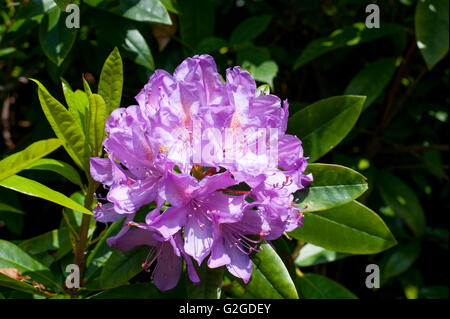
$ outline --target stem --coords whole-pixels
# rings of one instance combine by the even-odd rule
[[[82,278],[84,267],[84,262],[86,251],[87,245],[87,241],[89,226],[91,219],[91,215],[83,214],[82,221],[78,237],[79,237],[76,248],[75,255],[74,264],[78,265],[80,272],[80,278]],[[86,194],[84,203],[84,207],[91,210],[93,201],[93,195],[96,187],[96,183],[89,177],[88,184],[88,189]]]

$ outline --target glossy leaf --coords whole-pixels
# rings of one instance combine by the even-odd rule
[[[88,168],[89,155],[87,152],[85,136],[81,128],[70,112],[50,94],[44,86],[38,80],[32,80],[38,84],[38,92],[40,103],[46,117],[54,131],[57,137],[66,143],[64,146],[68,153],[77,165],[84,170]]]
[[[17,19],[28,19],[44,13],[47,12],[56,7],[56,3],[52,0],[34,0],[32,1],[25,2],[21,2],[21,5],[18,10],[17,15]]]
[[[382,58],[368,65],[353,78],[345,90],[344,94],[349,95],[360,95],[367,96],[367,99],[363,107],[364,110],[371,105],[379,97],[390,82],[393,75],[396,69],[396,60],[393,58]]]
[[[102,152],[102,142],[104,138],[105,134],[106,108],[105,102],[101,96],[97,94],[90,94],[89,97],[89,107],[88,130],[88,138],[92,151],[92,156],[100,156]]]
[[[420,243],[414,241],[403,244],[400,244],[386,252],[381,260],[379,264],[381,276],[381,284],[389,279],[402,273],[411,267],[420,255],[421,249]]]
[[[242,298],[273,299],[298,299],[298,295],[294,283],[281,259],[274,250],[268,243],[264,243],[260,246],[263,248],[262,251],[254,255],[252,259],[253,263],[253,271],[252,276],[247,285],[234,277],[230,276],[232,283],[232,289],[231,291],[235,297]]]
[[[70,241],[69,232],[69,228],[63,228],[48,232],[32,238],[22,241],[18,246],[29,254],[34,255],[51,250],[58,250],[58,253],[63,255],[71,251],[72,247]],[[64,254],[60,253],[59,250],[63,250],[65,252]]]
[[[441,60],[445,57],[449,49],[449,0],[418,0],[415,15],[415,29],[417,41],[417,45],[421,52],[429,69],[431,69]]]
[[[409,228],[413,231],[416,236],[420,236],[424,234],[426,226],[425,216],[421,205],[417,196],[413,190],[404,182],[395,176],[385,171],[379,171],[376,176],[377,177],[376,181],[382,197],[384,201],[399,217],[405,221]]]
[[[115,250],[102,270],[99,280],[102,288],[104,289],[113,288],[126,284],[130,279],[142,271],[141,265],[145,260],[149,251],[148,247],[144,246],[140,246],[126,252]]]
[[[310,157],[310,162],[313,162],[324,155],[340,142],[350,131],[355,124],[360,114],[366,98],[361,96],[337,96],[321,100],[297,112],[289,118],[287,134],[297,135],[301,139],[305,156]]]
[[[88,98],[86,93],[80,90],[73,91],[67,81],[62,78],[61,79],[63,91],[65,98],[69,111],[78,123],[82,129],[86,133],[87,117],[89,107],[89,103]]]
[[[52,152],[61,146],[62,144],[61,140],[57,139],[49,139],[38,141],[32,144],[25,149],[19,152],[17,152],[7,157],[0,161],[0,181],[19,172],[38,160]]]
[[[40,24],[39,33],[39,39],[42,49],[48,58],[55,64],[59,66],[67,55],[68,55],[75,41],[77,32],[77,28],[68,28],[66,25],[66,19],[67,13],[63,12],[62,14],[59,9],[55,9],[48,12],[44,17]]]
[[[0,268],[15,268],[20,272],[22,276],[29,275],[32,280],[49,287],[56,287],[61,288],[53,276],[50,270],[44,265],[34,259],[19,247],[8,241],[0,239]]]
[[[356,201],[352,201],[344,205],[322,211],[311,213],[304,213],[303,225],[292,232],[288,234],[294,238],[334,251],[355,254],[372,254],[380,252],[389,248],[395,245],[396,241],[388,228],[382,219],[370,209]]]
[[[141,22],[149,22],[167,24],[172,24],[168,13],[164,5],[158,0],[122,0],[118,1],[110,0],[106,1],[90,0],[85,0],[86,3],[99,9],[105,10],[129,19]]]
[[[33,295],[35,294],[43,296],[48,296],[45,292],[40,290],[36,287],[29,283],[20,281],[16,279],[14,279],[0,272],[0,287],[6,287]]]
[[[245,20],[234,29],[231,35],[230,40],[230,44],[233,45],[243,42],[252,40],[264,32],[268,28],[271,18],[269,15],[262,15],[258,16],[253,16]]]
[[[13,175],[4,180],[0,181],[0,186],[14,190],[25,194],[31,196],[42,198],[46,200],[51,201],[60,205],[66,207],[79,211],[86,214],[92,215],[91,211],[90,211],[79,204],[75,202],[61,193],[53,190],[44,185],[30,179],[17,175]]]
[[[306,267],[326,263],[332,262],[352,255],[349,254],[336,252],[331,250],[324,249],[323,247],[316,246],[312,244],[305,244],[301,249],[298,255],[295,260],[295,264],[301,267]]]
[[[294,66],[295,69],[329,52],[348,46],[355,46],[355,45],[368,42],[403,31],[403,27],[392,23],[384,22],[382,28],[377,28],[367,29],[364,23],[357,23],[334,31],[328,36],[314,40],[308,44],[297,59]]]
[[[154,70],[155,66],[153,57],[149,47],[145,39],[141,33],[132,22],[125,19],[117,18],[113,24],[110,23],[111,15],[99,15],[98,18],[94,22],[97,35],[100,39],[112,46],[117,46],[122,54],[136,63],[150,70]]]
[[[102,69],[99,82],[98,89],[98,93],[104,100],[106,104],[106,114],[108,115],[115,109],[120,107],[121,98],[122,94],[123,80],[123,65],[121,57],[119,51],[116,47],[108,57],[105,62]]]
[[[306,212],[313,212],[327,209],[347,203],[358,197],[368,189],[366,178],[358,172],[340,165],[322,164],[310,164],[305,171],[305,175],[311,173],[313,176],[313,182],[307,187],[297,192],[294,196],[298,199],[297,206],[301,208]]]
[[[207,262],[205,260],[200,267],[194,263],[194,266],[201,282],[195,285],[189,280],[188,281],[187,290],[188,298],[197,299],[220,299],[221,293],[222,283],[224,272],[224,267],[221,267],[212,269],[207,266]]]
[[[83,184],[80,176],[74,167],[62,161],[47,158],[43,158],[38,160],[30,165],[27,166],[26,169],[43,170],[52,171],[64,177],[73,183],[83,188]]]
[[[302,297],[306,299],[357,299],[357,297],[350,291],[348,289],[337,282],[324,276],[313,274],[308,273],[298,277],[298,284],[300,291]]]

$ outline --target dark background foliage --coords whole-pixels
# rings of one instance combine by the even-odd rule
[[[269,83],[273,93],[289,101],[291,114],[320,99],[350,93],[368,95],[372,104],[366,107],[353,130],[335,150],[321,158],[319,162],[341,164],[359,171],[368,178],[369,190],[360,200],[383,218],[398,241],[398,245],[381,254],[350,256],[336,261],[300,268],[305,272],[321,274],[339,282],[361,298],[448,298],[448,218],[449,202],[448,147],[449,62],[448,55],[430,69],[427,65],[416,43],[415,26],[416,0],[372,1],[380,5],[381,25],[378,37],[367,39],[357,34],[341,32],[356,23],[365,23],[367,1],[355,0],[326,1],[304,0],[264,1],[250,0],[201,0],[164,2],[171,12],[172,26],[128,19],[104,9],[80,3],[81,28],[76,31],[74,45],[71,35],[64,35],[61,40],[71,48],[58,67],[45,53],[46,47],[39,35],[45,6],[52,1],[2,1],[0,32],[0,99],[2,103],[0,150],[3,157],[22,149],[34,141],[54,136],[41,110],[34,85],[27,78],[38,78],[60,102],[63,96],[59,78],[64,77],[74,88],[82,88],[82,72],[93,88],[97,85],[103,61],[116,45],[124,58],[124,86],[122,106],[134,104],[134,97],[155,69],[160,68],[171,72],[185,57],[207,52],[213,56],[222,75],[229,66],[241,65],[251,71],[260,84]],[[25,214],[0,211],[0,238],[17,242],[59,227],[61,217],[61,206],[0,188],[0,203],[7,203]],[[55,174],[28,170],[23,174],[70,195],[77,188]],[[365,266],[371,263],[379,264],[385,271],[380,290],[370,290],[365,287]],[[311,43],[332,34],[336,35],[327,40],[329,52],[319,56],[313,56],[303,64],[299,62]],[[69,156],[60,149],[51,156],[70,162]],[[294,241],[288,243],[294,261],[299,248]],[[424,211],[425,221],[415,218],[410,211]],[[411,223],[425,230],[420,234],[411,229]],[[31,2],[43,4],[30,13]],[[141,36],[128,39],[130,29]],[[408,203],[400,208],[395,201]],[[126,40],[138,45],[133,49]]]

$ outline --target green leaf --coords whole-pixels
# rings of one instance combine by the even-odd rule
[[[88,99],[91,94],[92,96],[92,92],[88,82],[86,80],[84,76],[84,75],[83,73],[82,79],[83,83],[83,87],[86,95]]]
[[[395,245],[397,242],[384,222],[378,215],[368,208],[355,201],[343,205],[323,211],[312,213],[304,213],[303,225],[292,232],[288,234],[294,238],[334,251],[355,254],[372,254],[380,252],[389,248]]]
[[[51,272],[47,267],[34,259],[19,247],[8,241],[0,239],[0,268],[14,268],[21,272],[21,276],[29,275],[32,280],[47,286],[57,287],[62,290],[60,285],[56,281]]]
[[[392,174],[385,171],[378,171],[376,177],[376,181],[382,197],[384,201],[399,217],[405,221],[409,228],[413,231],[416,236],[421,236],[425,233],[426,223],[425,216],[422,207],[416,194],[407,184]]]
[[[295,113],[288,121],[288,128],[287,133],[298,136],[302,142],[304,152],[305,156],[310,157],[310,161],[313,162],[324,155],[340,142],[350,131],[355,124],[360,114],[366,98],[361,96],[337,96],[321,100]]]
[[[257,81],[269,84],[273,89],[273,80],[276,76],[278,72],[278,66],[273,60],[265,61],[258,65],[256,65],[250,62],[246,61],[243,63],[242,67],[250,72],[254,79]]]
[[[220,299],[221,293],[222,283],[224,272],[224,267],[220,267],[212,269],[207,266],[207,261],[205,260],[199,268],[195,262],[194,265],[195,269],[199,277],[200,281],[196,286],[188,279],[187,290],[188,298],[193,299]]]
[[[110,115],[113,110],[120,107],[121,98],[122,94],[123,80],[123,66],[121,56],[116,46],[110,55],[109,55],[104,64],[101,73],[98,88],[98,94],[105,100],[106,106],[106,114]]]
[[[428,69],[432,69],[437,63],[445,57],[449,50],[449,0],[418,0],[415,15],[415,29],[417,41],[417,44],[427,65]]]
[[[38,236],[25,240],[18,245],[22,249],[31,255],[35,255],[50,250],[62,250],[66,253],[62,254],[63,255],[69,252],[72,248],[69,235],[69,228],[63,228],[48,232]]]
[[[419,242],[414,241],[404,244],[400,244],[386,252],[381,260],[379,264],[381,275],[381,284],[382,284],[389,279],[398,275],[410,268],[419,256],[421,251],[421,247]]]
[[[105,102],[101,96],[97,94],[89,95],[89,107],[88,130],[88,138],[92,151],[92,156],[101,156],[102,150],[102,142],[104,138],[105,134],[106,108]]]
[[[39,81],[32,79],[38,85],[38,93],[41,106],[47,118],[57,137],[66,143],[64,146],[67,152],[78,166],[84,170],[89,171],[89,154],[86,147],[86,138],[81,128],[70,112],[60,103],[53,97],[50,94],[47,90]]]
[[[171,25],[171,20],[165,6],[158,0],[122,0],[118,1],[112,0],[103,1],[95,0],[85,0],[87,4],[102,10],[105,10],[120,16],[133,20],[141,22],[149,22],[167,24]]]
[[[145,246],[140,246],[126,252],[115,250],[102,270],[100,277],[100,284],[103,289],[114,288],[125,284],[133,277],[143,270],[141,266],[147,257],[149,248]]]
[[[0,181],[19,172],[29,166],[29,165],[52,152],[61,146],[62,144],[61,140],[57,139],[48,139],[35,142],[22,151],[13,154],[0,161]]]
[[[127,285],[103,291],[89,298],[90,299],[158,299],[164,297],[162,293],[157,289],[155,285],[148,283],[138,283],[131,285]]]
[[[260,86],[256,89],[256,96],[261,96],[270,94],[270,89],[269,85],[265,84],[264,84]]]
[[[269,25],[271,18],[269,15],[262,15],[258,16],[253,16],[245,20],[236,27],[233,31],[230,38],[230,44],[233,45],[252,40],[254,39],[265,31]]]
[[[189,1],[178,1],[177,4],[180,9],[179,17],[181,40],[192,49],[196,47],[202,40],[213,36],[215,17],[215,8],[216,4],[212,1],[208,0],[193,0]]]
[[[0,272],[0,287],[5,287],[24,292],[32,295],[37,294],[43,296],[49,296],[43,291],[26,282],[23,282],[5,275],[4,274]]]
[[[368,189],[366,178],[359,173],[349,168],[340,165],[322,164],[308,164],[305,174],[312,174],[313,178],[313,182],[307,187],[294,194],[299,201],[295,204],[306,212],[313,212],[327,209],[347,203],[357,198]]]
[[[329,36],[317,39],[309,43],[295,62],[294,69],[298,68],[311,61],[329,52],[348,46],[353,46],[359,44],[368,42],[403,31],[403,27],[392,23],[384,22],[382,28],[377,28],[367,29],[364,23],[358,23],[336,30]]]
[[[92,212],[75,202],[61,193],[53,190],[44,185],[37,182],[17,175],[13,175],[4,180],[0,181],[0,186],[14,190],[25,194],[31,196],[42,198],[46,200],[51,201],[60,205],[66,207],[79,211],[86,214],[92,215]]]
[[[308,299],[358,299],[355,295],[345,287],[340,284],[339,283],[324,276],[308,273],[298,277],[297,280],[300,291],[303,298]]]
[[[107,238],[111,237],[117,234],[120,230],[123,224],[123,220],[117,221],[111,224],[106,232],[103,236],[97,243],[93,250],[89,254],[86,260],[86,270],[85,275],[87,280],[98,270],[104,266],[112,254],[115,249],[109,246],[106,242]]]
[[[80,176],[74,167],[65,162],[53,159],[46,158],[40,159],[25,168],[27,169],[52,171],[64,177],[73,183],[83,188],[84,187]]]
[[[341,253],[330,250],[325,249],[321,247],[310,244],[305,244],[301,249],[298,255],[295,260],[295,264],[301,267],[306,267],[326,263],[332,262],[352,255],[349,254]]]
[[[222,48],[227,48],[228,44],[228,42],[221,38],[215,37],[204,38],[200,43],[198,43],[195,49],[196,54],[207,54],[217,50],[219,50]]]
[[[75,41],[77,32],[77,28],[68,28],[66,25],[66,16],[69,15],[65,12],[62,12],[58,9],[53,9],[44,15],[44,17],[40,24],[39,33],[39,39],[42,49],[48,58],[55,64],[59,66],[70,51]]]
[[[21,19],[29,19],[41,14],[47,12],[56,7],[56,3],[52,0],[32,0],[34,1],[22,2],[18,10],[16,17],[18,20]]]
[[[65,10],[67,6],[71,1],[72,0],[54,0],[55,2],[61,10]]]
[[[390,82],[393,75],[396,69],[396,59],[392,58],[382,58],[368,65],[353,78],[345,90],[344,94],[349,95],[363,95],[368,97],[364,105],[363,109],[365,109],[371,105],[383,92],[386,87]]]
[[[252,277],[246,286],[242,280],[231,276],[232,278],[232,284],[231,291],[235,297],[242,298],[273,299],[298,299],[298,295],[294,284],[282,260],[268,243],[264,243],[261,245],[262,251],[257,253],[252,257],[253,265]]]
[[[66,102],[68,106],[69,111],[78,123],[82,129],[86,134],[87,116],[89,107],[89,103],[88,98],[86,93],[80,90],[73,91],[67,81],[61,78],[62,86]]]
[[[110,23],[111,19],[110,15],[100,15],[93,22],[97,33],[97,37],[110,45],[119,47],[122,54],[136,63],[150,70],[154,70],[155,66],[152,54],[146,41],[142,34],[131,21],[119,18],[114,19],[116,23]]]

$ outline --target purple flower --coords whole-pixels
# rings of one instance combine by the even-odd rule
[[[257,95],[256,83],[250,74],[239,67],[227,69],[224,84],[212,56],[203,55],[185,59],[172,74],[157,69],[136,97],[137,105],[115,109],[105,125],[106,137],[103,144],[108,157],[90,159],[92,178],[104,185],[106,195],[97,195],[98,203],[94,211],[94,218],[100,222],[113,222],[125,218],[124,226],[116,236],[107,239],[108,244],[124,251],[142,245],[151,247],[147,260],[143,261],[143,268],[150,272],[156,286],[163,291],[173,288],[178,282],[184,260],[187,266],[189,277],[195,284],[199,281],[191,257],[200,265],[206,260],[209,268],[225,266],[231,274],[248,282],[252,273],[251,254],[259,252],[261,240],[273,240],[302,225],[302,210],[295,205],[293,193],[308,186],[313,176],[304,174],[308,158],[304,157],[301,142],[297,137],[285,134],[289,114],[287,102],[272,94]],[[145,215],[144,222],[136,222],[136,212],[143,206],[153,203],[154,208]]]

